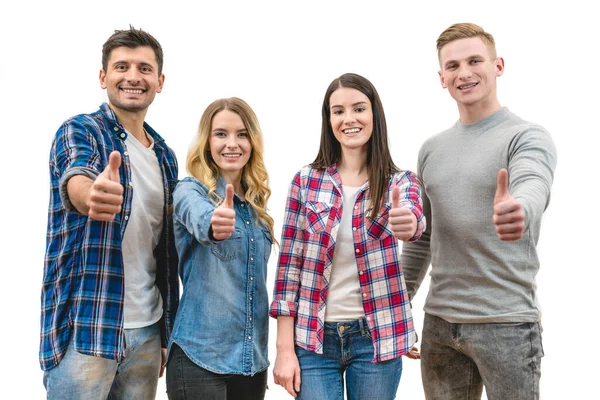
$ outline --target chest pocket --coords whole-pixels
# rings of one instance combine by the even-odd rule
[[[270,256],[273,241],[272,236],[268,230],[263,230],[264,238],[264,254],[265,264],[267,264]]]
[[[306,202],[306,230],[310,233],[315,234],[325,232],[329,218],[331,206],[330,204],[321,202]]]
[[[391,208],[391,204],[387,203],[379,210],[379,212],[376,217],[372,220],[368,217],[370,210],[366,212],[365,225],[366,233],[370,239],[379,240],[383,240],[393,235],[392,231],[389,228],[389,212]]]
[[[235,227],[235,230],[230,238],[222,241],[212,246],[211,249],[213,254],[222,261],[230,261],[238,258],[240,254],[242,245],[241,240],[241,229]]]

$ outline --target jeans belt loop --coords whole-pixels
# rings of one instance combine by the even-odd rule
[[[358,320],[360,332],[363,336],[367,334],[368,332],[368,327],[366,326],[366,322],[365,318],[361,318]]]

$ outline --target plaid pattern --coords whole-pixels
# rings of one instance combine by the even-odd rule
[[[273,302],[269,314],[274,317],[281,315],[295,317],[295,343],[302,348],[319,353],[323,353],[324,317],[337,233],[342,213],[341,180],[335,164],[326,170],[316,170],[307,166],[297,173],[291,184],[287,199]],[[363,297],[363,309],[372,335],[374,347],[374,362],[396,358],[408,352],[417,339],[400,261],[398,242],[388,226],[389,211],[391,207],[391,194],[394,187],[400,186],[401,206],[410,208],[417,218],[418,229],[411,241],[418,240],[425,227],[420,191],[416,178],[410,171],[392,175],[382,207],[374,221],[367,217],[371,212],[368,181],[359,191],[352,214],[352,223],[358,276]]]
[[[78,115],[64,122],[57,132],[50,153],[50,198],[48,215],[47,242],[41,300],[41,330],[39,358],[42,370],[48,370],[59,364],[72,338],[76,350],[84,354],[122,361],[125,349],[123,326],[124,272],[121,245],[132,203],[131,170],[128,157],[123,156],[125,149],[124,140],[127,134],[105,102],[96,113]],[[178,168],[175,155],[160,136],[144,122],[145,129],[154,140],[157,158],[162,170],[165,198],[163,231],[160,242],[154,252],[157,262],[156,283],[162,295],[164,309],[161,324],[162,341],[165,348],[174,321],[179,299],[177,268],[177,256],[174,244],[172,219],[167,216],[172,204],[172,193],[177,182]],[[81,174],[94,177],[103,171],[113,150],[120,151],[123,160],[120,170],[121,183],[125,189],[122,211],[111,223],[96,221],[78,213],[61,192],[61,187],[70,176]]]

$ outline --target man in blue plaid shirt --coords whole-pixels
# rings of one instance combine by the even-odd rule
[[[175,154],[144,120],[149,106],[164,84],[162,48],[155,38],[143,31],[131,27],[127,30],[117,31],[104,43],[100,79],[101,87],[107,90],[108,100],[95,113],[78,115],[64,122],[57,132],[52,145],[49,164],[51,185],[45,262],[41,302],[41,329],[40,362],[49,399],[155,398],[158,379],[165,363],[165,349],[175,316],[179,299],[177,265],[171,216],[172,192],[177,182],[178,170]]]

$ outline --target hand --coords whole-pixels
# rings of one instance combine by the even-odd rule
[[[389,213],[389,220],[391,229],[397,239],[404,241],[406,241],[413,237],[417,229],[417,219],[413,212],[408,208],[404,207],[400,207],[400,191],[398,187],[395,187],[392,192],[392,207]]]
[[[300,368],[296,355],[293,350],[279,351],[277,353],[275,364],[273,371],[274,383],[283,387],[289,394],[295,398],[300,390],[301,382]]]
[[[88,216],[95,220],[110,222],[114,220],[116,214],[121,213],[121,205],[123,201],[123,187],[120,182],[119,172],[119,168],[121,164],[121,154],[117,151],[112,151],[109,157],[109,164],[101,174],[95,179],[90,188],[89,200],[87,205],[89,209]]]
[[[523,235],[525,227],[524,212],[520,203],[509,194],[508,187],[508,173],[506,169],[501,169],[498,174],[497,181],[497,187],[494,200],[494,211],[493,220],[498,237],[504,241],[513,241],[521,239]]]
[[[222,204],[217,208],[215,210],[211,219],[211,226],[214,239],[219,240],[227,240],[235,230],[235,218],[236,214],[233,208],[233,200],[234,190],[232,184],[227,184],[226,189],[225,198]]]
[[[164,374],[165,369],[167,361],[166,355],[167,357],[167,349],[165,348],[161,348],[161,366],[159,376],[160,379]]]
[[[417,347],[415,346],[411,348],[407,354],[406,352],[405,356],[408,358],[417,360],[421,358],[421,356]]]

